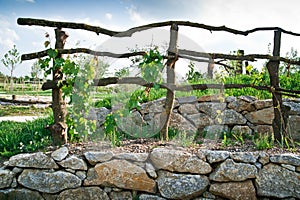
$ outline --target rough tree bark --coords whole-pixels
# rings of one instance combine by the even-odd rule
[[[283,140],[282,139],[282,136],[286,136],[286,127],[287,117],[285,117],[286,113],[282,102],[282,94],[278,93],[272,92],[272,97],[274,109],[274,119],[272,124],[274,133],[274,138],[279,141]],[[280,84],[279,75],[279,61],[272,61],[272,60],[267,63],[267,68],[270,75],[270,81],[271,87],[275,88],[279,88]],[[275,31],[274,34],[274,39],[273,56],[280,56],[281,35],[281,31]]]
[[[54,145],[59,145],[67,143],[67,130],[66,117],[67,113],[66,104],[62,96],[62,90],[59,86],[58,88],[53,88],[52,91],[52,107],[54,118],[54,124],[48,127],[51,132],[52,136]],[[55,48],[58,49],[63,49],[65,43],[68,36],[65,32],[60,29],[62,28],[57,28],[56,30],[55,28],[56,41]],[[58,69],[53,70],[53,81],[57,81],[58,82],[62,80],[63,78],[62,69],[60,68],[56,68]],[[57,58],[63,57],[62,56],[62,55],[58,54]]]
[[[168,54],[169,58],[166,63],[167,69],[167,83],[170,84],[175,84],[175,62],[177,61],[178,57],[177,41],[178,39],[178,28],[177,24],[172,24],[170,34],[170,41],[169,45]],[[161,120],[165,122],[162,128],[160,136],[161,139],[168,141],[168,129],[169,125],[175,97],[175,90],[172,88],[168,88],[167,91],[165,107],[165,112],[163,112],[161,116]]]

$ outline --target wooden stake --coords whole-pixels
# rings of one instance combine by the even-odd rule
[[[170,42],[169,46],[168,53],[169,58],[166,63],[167,69],[167,83],[170,84],[175,84],[175,62],[177,61],[178,57],[177,41],[178,39],[178,28],[177,24],[172,24],[170,34]],[[161,139],[168,141],[168,130],[174,102],[175,96],[175,90],[171,88],[168,88],[166,98],[165,106],[165,110],[166,111],[161,114],[161,120],[165,122],[163,127],[162,128],[160,136]]]

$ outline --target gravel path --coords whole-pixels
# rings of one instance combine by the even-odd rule
[[[22,122],[31,121],[36,119],[40,116],[6,116],[4,117],[0,117],[0,122],[3,121],[9,121]]]

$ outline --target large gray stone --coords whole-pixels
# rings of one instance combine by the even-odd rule
[[[179,97],[175,99],[178,101],[179,104],[195,103],[197,102],[197,97],[195,96],[188,96],[184,97]]]
[[[36,191],[32,191],[27,189],[21,188],[23,189],[14,189],[0,190],[0,199],[3,200],[44,200],[44,198]]]
[[[236,134],[240,134],[249,136],[252,135],[252,131],[250,127],[249,129],[249,126],[245,126],[237,125],[233,127],[231,131],[232,133]]]
[[[204,153],[205,154],[207,159],[209,163],[213,163],[220,162],[225,160],[230,156],[230,152],[226,151],[217,151],[209,150],[205,150]]]
[[[278,155],[274,155],[270,157],[270,161],[274,163],[285,164],[287,164],[296,166],[300,166],[300,157],[299,155],[291,154],[276,154]]]
[[[177,150],[173,150],[160,148],[156,148],[151,152],[150,157],[150,161],[151,159],[152,163],[156,169],[162,169],[167,170],[173,172],[187,172],[197,174],[206,174],[210,173],[212,169],[209,164],[198,158],[198,157],[186,152],[181,151]]]
[[[209,125],[213,123],[213,121],[208,115],[201,113],[199,113],[197,114],[188,115],[187,117],[188,119],[193,122],[193,123],[197,128],[202,127]]]
[[[211,125],[207,126],[202,130],[204,138],[208,139],[212,139],[215,140],[220,139],[223,135],[223,134],[228,132],[229,130],[229,129],[227,125]]]
[[[94,108],[90,111],[89,116],[91,118],[87,118],[91,120],[96,120],[97,127],[102,126],[106,119],[106,117],[110,112],[111,114],[111,110],[104,107],[100,107],[102,108]]]
[[[145,169],[148,175],[153,178],[156,179],[157,178],[157,174],[155,169],[153,165],[150,163],[146,163],[145,165]]]
[[[255,178],[257,174],[257,168],[253,165],[242,163],[235,163],[232,159],[228,159],[222,163],[216,168],[214,172],[210,174],[210,180],[216,181],[219,182],[241,181],[247,180],[248,179]]]
[[[196,133],[197,129],[195,126],[181,115],[173,112],[172,114],[171,112],[170,122],[169,126],[177,130],[182,131],[189,133],[188,135],[193,135],[191,134]],[[165,123],[166,119],[166,115],[163,113],[161,114],[159,114],[155,115],[155,116],[152,123],[154,123],[154,125],[157,129],[159,132]]]
[[[114,155],[111,151],[105,152],[91,151],[87,151],[89,152],[85,152],[84,155],[88,162],[92,165],[94,165],[99,162],[104,162],[109,160],[112,159],[113,155]]]
[[[101,188],[97,187],[82,187],[74,189],[69,189],[62,192],[61,192],[57,198],[57,200],[109,200],[109,198],[108,196]]]
[[[246,124],[247,121],[243,115],[235,111],[235,110],[230,109],[228,110],[224,110],[220,115],[216,117],[215,121],[217,124],[234,125],[241,125]]]
[[[164,200],[166,199],[158,196],[146,194],[143,194],[139,196],[139,200]]]
[[[109,194],[110,199],[117,200],[132,200],[133,198],[131,192],[127,191],[122,191],[118,192],[114,191]]]
[[[271,107],[269,108],[268,108],[252,112],[246,114],[245,117],[253,124],[271,125],[273,121],[274,117],[274,109],[275,108]]]
[[[292,138],[296,141],[300,141],[300,116],[296,115],[291,115],[291,117],[290,115],[288,119],[289,127],[288,125],[288,130]]]
[[[255,108],[251,103],[241,99],[237,99],[237,100],[230,103],[229,103],[227,107],[234,110],[238,112],[246,111],[251,112],[249,111],[254,111],[255,109]]]
[[[249,103],[253,103],[254,101],[258,100],[257,97],[252,96],[242,95],[243,96],[239,96],[238,99],[245,101]]]
[[[255,152],[232,152],[230,156],[234,161],[247,163],[251,163],[253,164],[257,162],[259,155],[259,153]]]
[[[273,127],[270,125],[256,125],[258,126],[254,126],[253,129],[254,132],[260,134],[265,135],[269,135],[270,137],[273,133]]]
[[[195,175],[177,174],[168,172],[160,171],[159,173],[159,177],[157,180],[158,187],[160,194],[164,197],[168,199],[191,199],[191,198],[199,196],[205,191],[209,184],[209,181],[207,177],[203,175]]]
[[[170,119],[170,127],[181,131],[185,131],[189,133],[195,133],[197,130],[198,129],[194,126],[186,119],[179,114],[175,113],[172,113]]]
[[[26,168],[30,168],[49,169],[56,169],[60,168],[58,166],[53,159],[40,152],[36,153],[29,154],[29,153],[24,154],[20,154],[13,156],[9,159],[8,164],[10,166],[22,167]]]
[[[134,190],[139,191],[143,191],[151,193],[155,193],[156,185],[155,181],[149,178],[144,169],[125,160],[113,160],[103,163],[99,163],[95,166],[95,170],[98,175],[98,183],[103,186],[115,186],[119,188]]]
[[[4,170],[0,169],[0,189],[5,188],[6,188],[10,187],[11,183],[12,183],[15,176],[15,175],[12,171],[8,170]]]
[[[185,115],[189,115],[198,113],[199,111],[197,109],[195,104],[182,104],[178,109],[179,113],[185,116]]]
[[[87,173],[86,179],[84,180],[84,184],[82,185],[87,186],[97,186],[102,184],[102,181],[100,180],[98,175],[96,171],[95,172],[95,168],[89,168],[88,172]]]
[[[225,102],[225,99],[223,95],[221,94],[217,94],[215,95],[208,95],[202,96],[198,98],[198,102]]]
[[[68,189],[80,187],[81,183],[81,181],[77,176],[72,174],[68,172],[59,171],[53,172],[42,170],[25,169],[18,178],[18,182],[25,187],[42,192],[49,193],[56,193],[66,189]]]
[[[256,186],[258,195],[263,196],[279,198],[285,198],[289,197],[300,198],[300,174],[289,170],[279,166],[275,164],[270,163],[263,167],[263,168],[259,173],[255,181]]]
[[[66,147],[62,147],[58,149],[53,152],[52,152],[51,156],[54,160],[59,161],[61,161],[66,158],[69,152],[68,153],[68,148]]]
[[[151,113],[159,113],[165,110],[165,108],[164,107],[166,98],[165,97],[152,101],[142,104],[141,107],[140,111],[142,114]]]
[[[256,200],[256,192],[251,180],[246,180],[248,181],[240,182],[236,182],[218,183],[214,183],[211,185],[209,190],[212,194],[217,195],[224,198],[236,200]]]
[[[74,156],[71,156],[64,160],[58,163],[60,165],[65,168],[77,170],[87,170],[87,164],[81,159],[73,155]]]
[[[213,118],[214,118],[224,111],[226,107],[226,103],[220,103],[210,102],[206,102],[204,103],[198,103],[197,106],[198,110]]]
[[[283,105],[287,107],[289,107],[290,111],[289,109],[289,114],[292,115],[300,115],[300,104],[299,102],[287,101],[282,103],[284,104]]]
[[[273,106],[273,102],[272,99],[267,99],[269,100],[258,100],[254,102],[254,105],[257,110],[262,110],[260,109],[268,108]]]
[[[123,159],[131,161],[140,162],[145,162],[147,159],[149,155],[148,153],[119,153],[121,154],[116,154],[114,157],[114,158],[119,159]]]

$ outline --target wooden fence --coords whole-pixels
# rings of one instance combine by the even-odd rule
[[[300,91],[280,88],[279,71],[279,63],[283,62],[300,65],[300,61],[281,57],[280,56],[281,33],[297,36],[300,36],[300,34],[285,30],[279,27],[265,27],[250,29],[252,30],[242,31],[222,26],[217,27],[213,26],[185,21],[170,21],[154,23],[141,26],[135,27],[123,32],[113,31],[100,27],[79,23],[61,22],[27,18],[19,18],[17,21],[19,25],[31,25],[53,27],[55,28],[56,42],[55,47],[58,51],[59,55],[65,54],[84,53],[96,56],[104,56],[116,58],[129,58],[133,56],[142,56],[146,52],[136,52],[117,54],[110,52],[100,52],[84,48],[64,49],[64,44],[68,36],[61,28],[80,29],[95,32],[97,35],[102,34],[114,37],[130,37],[134,33],[158,27],[170,26],[170,40],[168,52],[165,56],[167,69],[167,82],[160,85],[163,88],[167,89],[166,108],[165,116],[167,120],[161,132],[161,139],[168,139],[168,130],[169,120],[174,101],[175,93],[176,90],[187,91],[191,89],[195,90],[218,89],[240,88],[249,87],[261,90],[266,90],[272,93],[273,102],[275,117],[273,123],[274,134],[276,139],[281,140],[282,135],[286,135],[287,115],[282,103],[282,95],[295,96],[300,93]],[[222,59],[244,61],[254,61],[257,59],[268,59],[267,68],[270,75],[270,86],[260,86],[249,84],[207,84],[181,85],[176,85],[175,80],[175,64],[178,59],[188,59],[194,61],[204,62],[219,64],[218,59]],[[274,46],[272,55],[261,54],[237,55],[233,55],[217,53],[210,53],[200,52],[183,49],[177,49],[178,30],[180,26],[186,26],[203,29],[211,31],[223,31],[234,34],[246,36],[257,31],[274,31]],[[54,118],[54,123],[50,129],[56,142],[67,142],[66,133],[67,127],[65,122],[66,112],[66,105],[62,98],[61,88],[64,83],[61,73],[61,69],[56,69],[53,73],[53,80],[48,82],[44,83],[42,89],[52,89],[52,94]],[[111,77],[93,81],[95,86],[105,86],[111,84],[136,84],[148,87],[153,87],[154,83],[150,83],[141,78],[135,77],[127,77],[123,78]],[[22,55],[22,60],[28,60],[47,56],[47,50],[31,53]]]

